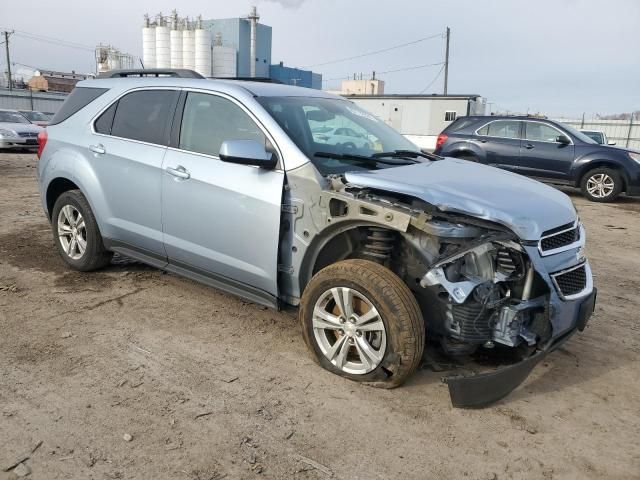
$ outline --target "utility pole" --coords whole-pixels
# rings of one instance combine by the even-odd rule
[[[9,35],[14,32],[12,32],[4,31],[5,42],[6,56],[8,75],[8,80],[9,90],[12,91],[11,69],[10,57],[9,48]]]
[[[447,95],[448,91],[448,78],[449,56],[450,33],[450,27],[446,27],[446,49],[445,54],[444,77],[444,95]]]

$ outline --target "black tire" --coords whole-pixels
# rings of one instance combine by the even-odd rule
[[[411,375],[421,362],[425,341],[425,326],[421,311],[413,294],[398,276],[383,266],[367,260],[352,259],[334,263],[319,272],[310,280],[303,294],[299,311],[299,319],[302,325],[304,339],[315,362],[330,371],[341,376],[373,386],[383,388],[393,388],[402,384]],[[322,352],[314,334],[313,321],[313,314],[316,303],[328,290],[335,287],[345,287],[353,289],[365,296],[378,311],[386,332],[386,350],[382,359],[375,369],[367,373],[357,374],[346,373],[331,363]]]
[[[96,221],[88,202],[82,193],[78,190],[71,190],[63,193],[57,198],[52,211],[51,224],[55,243],[59,253],[64,261],[72,268],[79,271],[90,271],[102,268],[109,264],[113,254],[105,249],[102,237]],[[58,232],[58,220],[61,210],[67,205],[71,206],[81,214],[84,220],[84,236],[86,243],[86,247],[80,258],[73,258],[66,252],[64,248]]]
[[[617,170],[604,167],[589,170],[581,179],[580,186],[583,196],[589,200],[595,202],[612,202],[619,196],[623,189],[623,180],[621,175]],[[590,180],[602,175],[609,179],[613,182],[613,188],[604,196],[595,195],[590,192],[589,189]]]

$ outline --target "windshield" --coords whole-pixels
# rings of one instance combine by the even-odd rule
[[[311,160],[321,174],[342,173],[347,171],[386,168],[401,165],[406,163],[379,160],[373,155],[383,152],[391,152],[400,150],[419,151],[418,147],[376,117],[346,100],[329,98],[301,97],[258,97],[259,101],[296,144]]]
[[[30,124],[29,120],[21,114],[16,112],[4,111],[0,111],[0,123],[11,123]]]
[[[48,121],[49,117],[43,113],[42,112],[32,111],[23,111],[19,112],[21,113],[31,121]]]
[[[572,135],[580,140],[585,143],[591,144],[595,144],[599,143],[597,142],[588,136],[576,129],[568,125],[563,123],[562,127],[566,130]]]

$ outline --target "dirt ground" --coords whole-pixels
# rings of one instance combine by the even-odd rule
[[[452,409],[441,374],[428,369],[419,370],[403,388],[387,391],[361,386],[323,371],[309,359],[295,315],[264,309],[202,285],[142,265],[120,261],[102,272],[83,274],[67,269],[54,249],[51,231],[39,204],[33,154],[1,154],[0,169],[0,480],[18,477],[12,466],[22,460],[34,479],[165,479],[206,480],[246,478],[341,479],[623,479],[640,477],[640,203],[626,198],[614,205],[593,204],[572,193],[588,232],[588,251],[599,292],[599,304],[587,329],[545,360],[520,388],[499,403],[481,410]]]

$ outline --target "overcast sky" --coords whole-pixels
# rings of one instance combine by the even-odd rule
[[[2,0],[0,4],[0,27],[47,36],[89,46],[106,42],[139,57],[142,51],[141,26],[144,13],[169,12],[178,6],[180,15],[226,18],[246,15],[251,4],[257,4],[261,22],[273,27],[273,62],[283,61],[290,66],[314,65],[410,42],[451,28],[451,60],[449,74],[449,93],[478,93],[494,103],[493,109],[551,114],[612,113],[640,110],[640,0],[540,0],[523,2],[510,0],[236,0],[110,0],[106,2],[67,0],[39,2],[31,7],[25,3]],[[329,79],[360,73],[380,72],[440,62],[444,59],[444,42],[441,37],[389,52],[314,68]],[[11,61],[38,67],[61,70],[91,71],[95,68],[92,51],[49,44],[15,35],[11,39]],[[443,75],[435,80],[440,65],[379,76],[385,80],[387,93],[418,93],[433,83],[424,93],[442,93]],[[3,45],[0,51],[0,67],[6,69]],[[326,82],[325,87],[335,87],[338,82]]]

